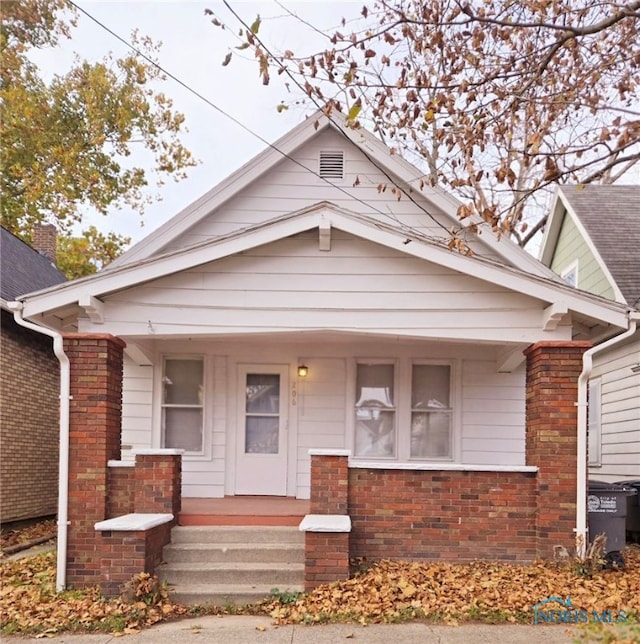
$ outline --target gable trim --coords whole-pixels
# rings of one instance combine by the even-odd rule
[[[55,288],[23,296],[25,317],[33,317],[62,306],[66,306],[121,290],[168,275],[176,273],[294,235],[312,229],[325,230],[329,226],[398,251],[507,288],[558,306],[557,311],[565,304],[569,309],[619,327],[626,327],[626,308],[620,304],[578,291],[569,286],[534,275],[480,257],[468,257],[449,250],[445,245],[426,240],[409,240],[395,228],[375,220],[338,209],[330,204],[320,203],[311,208],[233,233],[223,238],[198,244],[191,247],[101,273]]]

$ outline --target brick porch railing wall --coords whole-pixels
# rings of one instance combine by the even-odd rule
[[[349,578],[349,533],[341,532],[324,532],[306,531],[305,536],[305,590],[309,591],[320,584]],[[310,514],[325,515],[346,515],[348,506],[348,456],[311,454],[311,481]]]
[[[139,572],[152,572],[160,559],[163,546],[169,542],[172,522],[145,530],[96,531],[95,524],[123,514],[172,514],[177,518],[180,507],[181,481],[181,455],[174,450],[148,451],[137,455],[135,467],[116,466],[121,448],[122,371],[124,342],[110,335],[71,334],[64,337],[64,349],[70,361],[71,389],[69,439],[69,478],[68,539],[66,579],[68,587],[84,587],[99,584],[106,595],[118,594],[123,583]]]
[[[553,556],[554,546],[561,545],[571,551],[575,546],[577,467],[577,382],[583,366],[582,355],[592,345],[587,342],[540,342],[529,347],[525,352],[527,363],[526,420],[526,463],[539,467],[538,480],[537,545],[538,557],[549,558]]]
[[[536,472],[513,472],[396,470],[352,467],[349,471],[349,512],[352,522],[350,557],[373,559],[394,558],[413,560],[429,560],[468,561],[479,558],[494,560],[532,560],[536,558],[535,520],[536,506]]]
[[[591,344],[580,342],[544,342],[530,346],[525,353],[527,361],[526,396],[526,466],[488,469],[473,466],[437,470],[401,469],[348,465],[348,457],[320,454],[311,456],[311,514],[344,514],[345,494],[351,527],[347,558],[364,557],[370,560],[383,558],[464,561],[475,559],[530,561],[538,557],[552,558],[556,544],[572,550],[575,544],[574,529],[576,521],[577,380],[582,368],[582,355]],[[330,544],[306,533],[307,589],[327,580],[336,558]]]

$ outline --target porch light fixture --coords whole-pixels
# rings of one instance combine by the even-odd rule
[[[299,365],[297,369],[297,373],[299,377],[303,378],[307,377],[309,370],[308,366],[304,365]]]

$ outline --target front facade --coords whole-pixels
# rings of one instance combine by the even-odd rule
[[[542,248],[541,260],[574,287],[625,304],[637,311],[640,307],[640,256],[637,251],[640,244],[640,187],[621,185],[564,186],[557,191]],[[612,482],[640,478],[640,329],[634,334],[612,347],[596,354],[589,384],[589,474],[591,478]]]
[[[124,343],[121,460],[124,465],[141,449],[182,449],[182,497],[273,495],[310,498],[313,509],[332,502],[323,478],[324,458],[348,459],[350,498],[333,512],[353,514],[352,550],[360,555],[393,556],[400,524],[413,544],[427,535],[444,553],[453,533],[466,543],[442,556],[459,557],[533,558],[550,555],[551,542],[572,541],[576,505],[576,400],[582,353],[595,341],[628,327],[627,307],[573,289],[508,240],[497,241],[487,229],[479,236],[462,232],[474,254],[463,255],[447,248],[448,230],[456,224],[456,202],[444,192],[421,185],[421,172],[395,156],[368,134],[316,114],[97,275],[21,298],[24,317],[88,341],[115,338]],[[539,490],[552,486],[546,509],[539,507]],[[428,498],[439,504],[425,516]],[[313,458],[321,460],[314,476]]]

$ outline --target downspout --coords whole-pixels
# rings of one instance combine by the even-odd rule
[[[577,421],[577,486],[576,509],[576,528],[577,554],[581,559],[586,555],[587,545],[587,508],[586,504],[587,490],[587,442],[588,420],[587,416],[588,406],[588,381],[591,375],[593,367],[593,357],[598,353],[630,337],[636,332],[637,322],[640,316],[637,312],[629,312],[628,316],[629,326],[627,330],[588,350],[583,355],[583,368],[578,380]]]
[[[54,352],[60,364],[60,421],[59,470],[58,493],[57,542],[57,565],[56,588],[58,592],[65,590],[66,582],[67,547],[68,527],[68,483],[69,461],[69,433],[70,391],[70,364],[68,356],[64,352],[62,335],[55,331],[32,323],[23,319],[22,314],[23,302],[11,302],[7,305],[13,313],[16,323],[21,326],[52,338]]]

